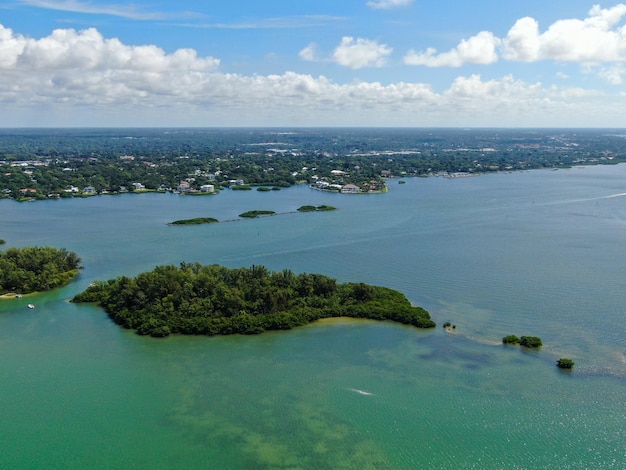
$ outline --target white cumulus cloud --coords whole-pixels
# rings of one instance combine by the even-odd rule
[[[126,45],[119,40],[105,38],[95,29],[82,30],[60,29],[41,39],[28,38],[0,25],[0,126],[77,126],[233,126],[283,125],[378,126],[576,126],[591,121],[598,125],[606,125],[625,118],[626,108],[614,97],[604,97],[591,90],[562,87],[545,87],[538,83],[528,83],[508,75],[499,79],[485,80],[477,75],[456,78],[447,89],[437,92],[430,83],[411,82],[381,83],[376,81],[339,83],[326,77],[290,72],[274,75],[246,75],[222,73],[217,68],[220,60],[210,57],[200,57],[193,49],[181,49],[170,54],[153,45]],[[387,46],[361,39],[343,38],[344,64],[355,67],[380,63],[392,51]],[[615,70],[614,81],[621,71]]]
[[[498,58],[497,48],[501,41],[490,32],[483,31],[470,38],[462,40],[455,48],[443,53],[439,53],[433,48],[428,48],[426,51],[418,53],[412,50],[407,53],[404,58],[405,63],[409,65],[423,65],[431,67],[459,67],[467,63],[476,64],[490,64],[496,62]]]
[[[353,69],[357,69],[365,67],[380,67],[384,65],[388,56],[392,53],[393,49],[384,44],[381,44],[376,41],[362,38],[355,38],[347,36],[342,38],[341,42],[335,49],[333,53],[333,60],[339,64]]]
[[[309,43],[306,47],[299,51],[299,56],[302,60],[309,61],[314,61],[318,60],[318,47],[316,43]]]
[[[619,64],[614,66],[606,68],[601,68],[598,74],[602,79],[609,83],[613,85],[624,85],[624,77],[626,70],[622,64]]]
[[[373,9],[390,9],[408,6],[412,4],[414,0],[372,0],[367,2],[368,6]]]
[[[540,33],[538,23],[533,18],[522,18],[512,27],[503,43],[503,55],[505,59],[524,61],[552,60],[563,62],[613,62],[626,60],[626,27],[619,25],[626,14],[626,4],[619,4],[609,9],[603,9],[596,5],[589,12],[589,16],[584,19],[566,19],[557,21],[548,27],[545,32]]]
[[[404,57],[405,63],[411,65],[422,65],[432,67],[459,67],[466,64],[490,64],[498,61],[499,57],[509,61],[532,62],[547,60],[562,62],[587,63],[626,62],[626,27],[623,23],[626,13],[626,4],[619,4],[606,10],[595,4],[585,19],[562,19],[551,24],[543,33],[536,19],[529,17],[520,18],[509,30],[505,38],[498,38],[490,31],[483,31],[468,39],[464,39],[454,48],[446,52],[440,52],[431,47],[419,52],[411,50]]]
[[[17,68],[22,72],[42,70],[52,74],[57,73],[61,74],[72,69],[97,72],[121,72],[138,74],[168,72],[199,72],[213,70],[219,65],[219,60],[211,57],[203,58],[198,57],[194,49],[180,49],[171,54],[167,54],[161,49],[153,45],[131,46],[125,45],[115,38],[106,39],[94,28],[77,31],[73,29],[56,29],[49,36],[39,39],[34,39],[14,34],[12,30],[0,25],[0,70]]]

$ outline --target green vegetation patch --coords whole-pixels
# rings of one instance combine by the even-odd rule
[[[540,348],[542,345],[542,341],[539,337],[531,336],[522,336],[520,339],[520,345],[524,347],[531,348]]]
[[[200,218],[184,219],[171,222],[169,225],[196,225],[213,223],[217,223],[218,219],[206,217],[202,217]]]
[[[197,263],[181,263],[180,267],[169,265],[156,267],[153,271],[140,274],[134,278],[123,276],[112,280],[95,282],[86,290],[73,298],[72,302],[96,302],[102,306],[114,322],[126,328],[133,329],[139,334],[160,337],[175,333],[191,335],[257,334],[270,330],[288,330],[323,318],[346,317],[394,321],[422,328],[430,328],[435,326],[428,312],[422,308],[412,306],[404,295],[392,289],[359,283],[337,283],[335,279],[319,274],[296,274],[289,270],[274,273],[263,266],[233,269],[217,265],[204,266]]]
[[[520,338],[515,335],[509,335],[502,338],[502,340],[503,344],[507,344],[518,345],[520,342]]]
[[[569,369],[573,368],[574,364],[575,364],[574,361],[568,358],[561,358],[557,360],[557,367],[564,369]]]
[[[301,212],[308,212],[325,211],[329,211],[336,210],[336,207],[325,205],[316,206],[310,205],[306,205],[299,207],[297,210]]]
[[[252,211],[248,211],[238,215],[240,216],[238,217],[247,218],[256,218],[260,216],[269,215],[274,215],[275,213],[274,211],[260,210],[254,210]]]
[[[257,191],[262,192],[269,192],[273,189],[272,188],[264,186],[262,186],[257,188]]]
[[[519,345],[528,348],[540,348],[542,345],[542,341],[539,337],[531,336],[521,336],[521,338],[514,335],[509,335],[502,338],[503,344],[514,345]]]
[[[252,190],[252,187],[249,185],[246,184],[242,185],[236,185],[230,186],[230,189],[235,190]]]
[[[45,291],[65,285],[75,278],[80,268],[80,259],[74,252],[70,252],[65,249],[58,249],[51,247],[25,247],[23,248],[10,248],[0,254],[0,292],[28,293]]]

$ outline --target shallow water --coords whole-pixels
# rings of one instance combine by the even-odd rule
[[[277,192],[229,191],[210,197],[144,194],[26,203],[0,200],[0,235],[10,246],[51,245],[78,252],[85,267],[78,280],[62,290],[0,302],[0,467],[5,468],[401,468],[625,468],[626,342],[625,309],[626,165],[492,175],[461,179],[408,179],[402,186],[391,180],[388,194],[364,196],[338,195],[297,187]],[[140,273],[160,264],[177,264],[182,261],[222,264],[233,267],[262,264],[271,269],[323,273],[345,281],[360,281],[392,287],[429,310],[440,326],[446,320],[456,325],[454,333],[366,321],[330,321],[287,332],[244,337],[149,339],[116,327],[98,307],[71,304],[66,301],[94,280]],[[234,220],[240,212],[257,209],[277,211],[279,216],[199,226],[171,227],[166,222],[195,216]],[[538,352],[500,345],[501,337],[508,334],[541,336],[545,346]],[[337,206],[338,211],[304,214],[293,211],[305,204]],[[553,362],[564,355],[577,361],[572,373],[557,370]]]

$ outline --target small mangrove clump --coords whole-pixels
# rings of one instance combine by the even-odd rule
[[[260,216],[267,215],[274,215],[275,213],[274,211],[262,210],[251,210],[253,211],[248,211],[238,215],[240,216],[238,217],[247,218],[256,218]]]
[[[520,338],[515,335],[509,335],[502,338],[502,343],[504,344],[519,345],[520,341]]]
[[[539,337],[531,336],[521,336],[521,338],[514,335],[509,335],[502,338],[503,344],[518,345],[528,348],[540,348],[542,345],[542,341]]]
[[[199,218],[185,219],[173,221],[168,225],[194,225],[203,224],[214,223],[218,222],[218,220],[214,218],[205,217],[201,217]]]
[[[312,205],[306,205],[299,207],[297,210],[300,212],[310,212],[325,211],[329,211],[336,210],[336,207],[331,206],[327,205],[314,206]]]
[[[540,338],[539,337],[531,336],[522,336],[520,339],[520,345],[527,348],[539,348],[542,346],[542,342]]]
[[[571,369],[575,365],[574,361],[568,358],[559,358],[557,361],[557,367],[561,368],[562,369]]]

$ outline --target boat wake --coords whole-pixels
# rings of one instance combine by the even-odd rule
[[[349,390],[355,393],[366,396],[374,396],[374,394],[369,392],[357,389],[351,388]]]
[[[567,204],[584,202],[601,200],[617,198],[626,197],[626,193],[615,193],[617,194],[587,198],[569,200],[553,202],[544,205],[554,205]]]

